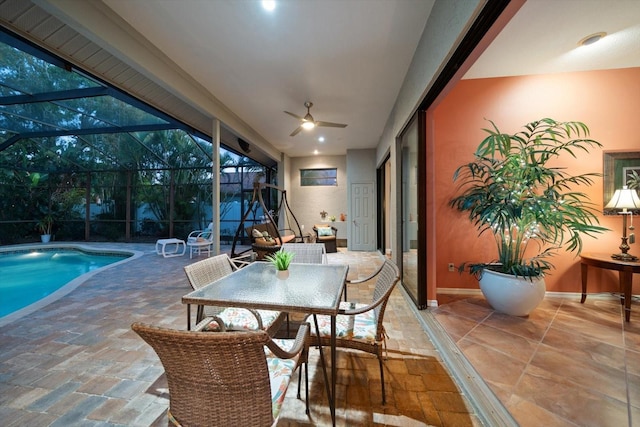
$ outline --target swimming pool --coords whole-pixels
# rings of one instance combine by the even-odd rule
[[[0,252],[0,319],[22,311],[39,302],[43,301],[49,303],[72,290],[89,277],[105,267],[110,266],[132,257],[135,253],[120,251],[109,251],[76,247],[33,247]],[[76,285],[70,288],[71,283]]]

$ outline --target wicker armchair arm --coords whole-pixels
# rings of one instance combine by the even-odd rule
[[[383,263],[376,271],[369,276],[365,278],[361,279],[348,279],[346,280],[346,284],[357,284],[365,282],[372,279],[379,274],[382,269],[384,265]]]
[[[355,284],[359,284],[371,280],[380,273],[384,265],[384,262],[376,271],[367,277],[366,278],[358,279],[347,279],[345,282],[345,286],[343,294],[345,303],[347,300],[348,285]]]
[[[269,340],[266,344],[273,354],[279,358],[285,359],[289,359],[294,357],[298,355],[301,351],[305,350],[309,338],[310,332],[310,324],[306,322],[301,324],[298,330],[293,346],[289,351],[285,351],[274,342]]]
[[[359,308],[355,308],[356,303],[350,303],[350,309],[340,309],[339,312],[340,315],[352,316],[370,311],[385,301],[381,299],[376,302],[376,303],[372,304]]]
[[[199,322],[193,329],[193,331],[203,331],[205,327],[209,325],[212,321],[214,321],[219,325],[220,331],[221,332],[226,332],[226,326],[222,320],[218,316],[214,315],[206,317]]]
[[[263,330],[264,328],[263,322],[261,316],[257,310],[255,309],[246,309],[248,310],[255,316],[258,324],[258,330]]]

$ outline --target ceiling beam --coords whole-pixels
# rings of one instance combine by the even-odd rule
[[[136,132],[149,132],[178,129],[174,124],[150,124],[148,125],[138,125],[118,127],[91,128],[81,129],[57,130],[34,132],[27,132],[18,134],[13,136],[0,145],[0,152],[6,149],[22,139],[50,137],[69,136],[74,136],[97,134],[129,133]]]
[[[38,93],[40,94],[35,94],[17,95],[0,97],[0,105],[4,105],[29,104],[42,102],[61,101],[66,100],[111,95],[110,90],[105,87],[95,87],[91,88],[88,88]]]

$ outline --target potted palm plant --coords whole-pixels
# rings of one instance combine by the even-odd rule
[[[554,266],[549,259],[561,249],[580,252],[582,248],[581,234],[593,235],[608,230],[598,225],[597,211],[585,193],[573,189],[577,186],[591,186],[598,173],[572,175],[557,165],[557,159],[563,154],[575,157],[578,152],[588,153],[590,148],[600,148],[601,144],[589,138],[589,128],[582,122],[560,122],[547,118],[525,124],[523,130],[512,135],[501,132],[491,120],[492,129],[484,129],[488,135],[476,149],[474,161],[456,168],[453,179],[460,184],[457,195],[449,202],[452,207],[469,214],[469,219],[481,234],[492,233],[497,247],[498,258],[487,262],[462,264],[459,271],[467,269],[479,279],[482,292],[494,309],[512,315],[525,316],[539,304],[545,293],[544,275]],[[510,284],[494,284],[495,277],[506,281]],[[530,301],[517,301],[529,297]]]
[[[294,253],[282,250],[266,256],[265,259],[272,263],[276,268],[278,278],[282,279],[286,279],[288,277],[289,273],[288,269],[291,262],[295,255]]]
[[[37,227],[40,232],[41,236],[41,242],[45,243],[49,242],[51,237],[53,223],[54,221],[52,215],[47,214],[37,223]]]

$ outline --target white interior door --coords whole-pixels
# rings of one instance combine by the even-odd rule
[[[374,201],[374,187],[373,183],[351,183],[350,213],[351,217],[349,244],[350,250],[375,251],[375,239],[376,233],[374,211],[375,206]]]

